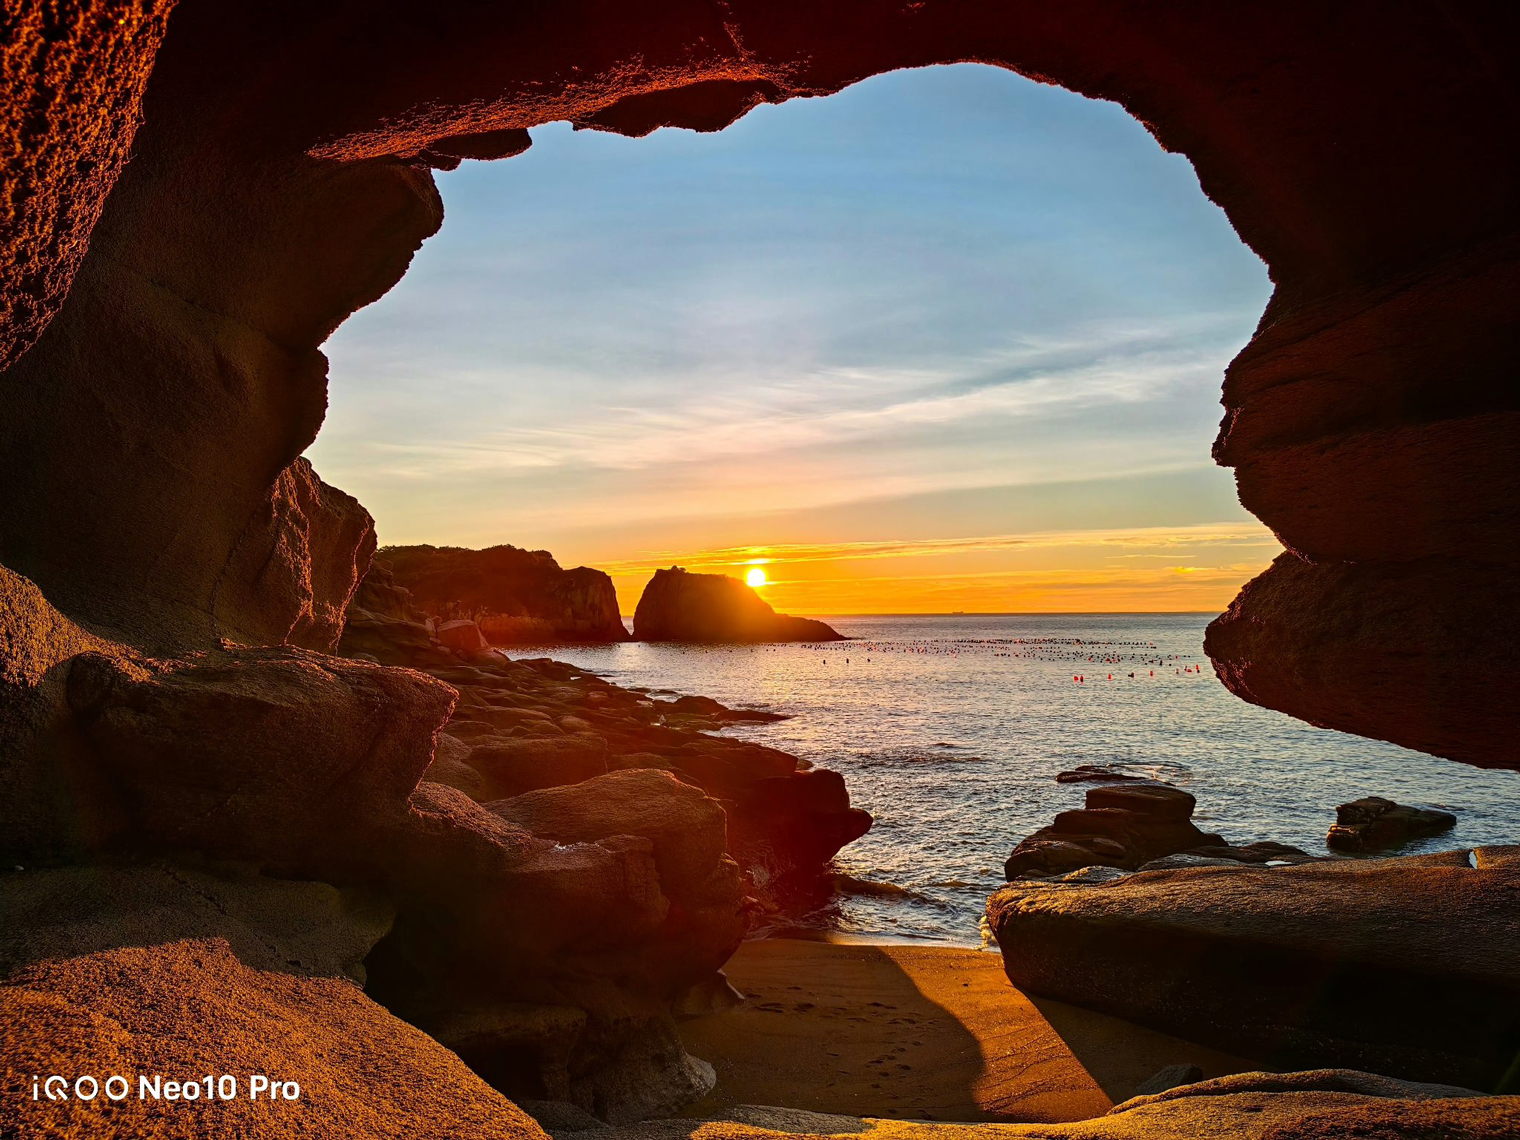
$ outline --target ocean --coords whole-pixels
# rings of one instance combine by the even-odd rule
[[[902,887],[901,895],[845,895],[810,922],[862,936],[976,946],[984,898],[1003,883],[1002,862],[1018,840],[1083,802],[1083,786],[1056,784],[1055,774],[1084,763],[1174,782],[1197,797],[1195,823],[1236,843],[1274,839],[1320,854],[1337,805],[1369,794],[1452,811],[1459,819],[1455,831],[1404,850],[1435,850],[1520,840],[1520,773],[1482,770],[1383,743],[1324,729],[1243,702],[1223,689],[1202,651],[1206,614],[975,615],[829,617],[830,624],[854,640],[826,645],[698,646],[641,643],[512,650],[512,658],[551,655],[625,686],[644,686],[659,695],[702,694],[732,705],[788,713],[788,720],[725,730],[843,772],[857,804],[876,816],[871,833],[840,852],[835,865],[846,876]]]

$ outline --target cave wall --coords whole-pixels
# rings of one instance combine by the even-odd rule
[[[146,31],[113,56],[86,34],[53,43],[89,81],[97,105],[127,108],[104,162],[82,178],[57,161],[19,170],[43,191],[20,199],[2,289],[42,299],[13,309],[8,345],[36,344],[1,378],[6,494],[0,502],[0,561],[28,576],[72,619],[146,646],[195,646],[219,638],[323,646],[373,542],[361,508],[295,464],[325,412],[326,363],[318,346],[349,312],[383,294],[442,216],[428,168],[521,151],[527,127],[557,119],[636,135],[665,124],[716,130],[759,103],[828,93],[881,70],[979,60],[1122,103],[1168,148],[1188,155],[1206,192],[1267,263],[1277,288],[1257,334],[1228,370],[1217,459],[1236,468],[1242,500],[1289,549],[1211,628],[1207,648],[1223,681],[1239,695],[1313,721],[1481,764],[1517,766],[1507,682],[1487,662],[1515,641],[1516,394],[1506,350],[1516,324],[1516,15],[1502,3],[1211,4],[889,2],[566,3],[540,7],[179,0],[147,85],[131,163],[121,166],[135,100],[167,5],[135,7]],[[18,127],[22,141],[78,138],[79,125],[52,105]]]

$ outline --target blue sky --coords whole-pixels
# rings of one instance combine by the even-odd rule
[[[1276,544],[1236,503],[1231,475],[1209,462],[1223,368],[1252,332],[1270,292],[1264,268],[1201,192],[1188,161],[1167,153],[1123,110],[987,67],[964,65],[881,75],[831,97],[761,107],[718,135],[665,129],[639,140],[548,124],[523,156],[438,174],[447,217],[393,293],[353,317],[330,341],[332,406],[311,458],[327,480],[358,496],[377,517],[382,541],[526,545],[615,570],[628,611],[652,565],[677,561],[723,566],[737,548],[773,562],[773,601],[800,611],[940,607],[916,582],[965,578],[969,584],[942,608],[1117,608],[1070,601],[1088,589],[1098,601],[1137,593],[1133,608],[1210,608],[1270,558]],[[1115,547],[1095,535],[1155,531],[1154,565],[1135,562],[1133,536]],[[843,544],[840,558],[793,563],[764,551]],[[907,552],[857,565],[845,548],[854,542]],[[902,606],[870,606],[854,597],[863,590]],[[1180,564],[1176,535],[1192,535]]]

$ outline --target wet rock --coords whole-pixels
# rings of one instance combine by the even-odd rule
[[[1405,806],[1381,797],[1370,796],[1337,807],[1337,821],[1328,832],[1326,844],[1334,850],[1355,853],[1389,850],[1402,846],[1417,839],[1426,838],[1451,830],[1455,826],[1456,817],[1449,812]]]
[[[724,575],[691,573],[678,566],[657,571],[645,588],[634,615],[634,637],[641,640],[710,643],[811,642],[844,640],[843,636],[821,621],[776,614],[770,605],[742,581]]]
[[[1056,783],[1109,783],[1146,782],[1148,778],[1115,771],[1103,766],[1083,764],[1072,769],[1059,772],[1055,777]]]
[[[1464,851],[1440,856],[1322,861],[1293,866],[1211,866],[1141,872],[1091,886],[1077,881],[1025,881],[1002,889],[989,900],[987,917],[1002,950],[1009,978],[1021,989],[1103,1011],[1275,1066],[1344,1066],[1491,1089],[1507,1070],[1520,1043],[1520,865],[1490,858],[1484,868],[1471,867]]]
[[[1086,792],[1086,808],[1059,813],[1052,824],[1021,841],[1005,862],[1005,876],[1010,880],[1023,877],[1059,875],[1087,866],[1107,866],[1135,870],[1147,862],[1198,848],[1227,846],[1222,837],[1201,831],[1189,821],[1195,804],[1193,795],[1167,785],[1146,782],[1093,787]]]

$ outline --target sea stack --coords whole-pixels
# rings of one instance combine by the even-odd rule
[[[613,582],[605,572],[587,567],[564,570],[550,553],[501,545],[480,549],[418,545],[385,547],[379,552],[396,585],[409,591],[412,606],[437,622],[465,619],[475,620],[485,638],[494,645],[627,641]]]
[[[692,573],[679,566],[657,571],[644,590],[635,613],[633,638],[640,640],[715,643],[811,642],[846,640],[826,622],[778,614],[752,588],[736,578],[717,574]]]

